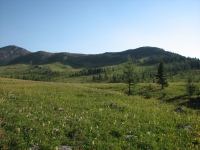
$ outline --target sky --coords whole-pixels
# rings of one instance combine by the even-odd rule
[[[73,53],[96,54],[107,52],[117,52],[140,47],[147,46],[159,47],[167,51],[173,52],[187,57],[200,58],[200,0],[0,0],[0,47],[11,45],[22,47],[32,52],[40,51],[55,52],[68,52]]]

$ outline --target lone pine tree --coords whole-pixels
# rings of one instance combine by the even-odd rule
[[[132,94],[131,93],[131,84],[135,84],[134,85],[137,83],[136,75],[137,76],[135,71],[135,67],[131,59],[130,55],[128,55],[128,61],[125,63],[124,68],[124,73],[123,71],[124,75],[124,78],[126,82],[128,85],[128,95]]]
[[[161,84],[161,88],[164,89],[164,86],[167,85],[168,85],[167,79],[164,66],[164,63],[161,59],[159,66],[158,65],[158,70],[156,75],[157,83],[160,84]]]

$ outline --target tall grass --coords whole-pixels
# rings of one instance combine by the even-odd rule
[[[141,96],[126,96],[122,90],[126,88],[126,84],[99,84],[59,83],[26,81],[0,78],[0,129],[0,145],[1,149],[28,149],[36,144],[42,149],[55,149],[60,145],[66,145],[70,146],[74,149],[111,149],[115,150],[120,149],[200,149],[200,130],[199,123],[200,119],[198,110],[194,110],[189,108],[185,108],[186,112],[182,113],[174,112],[175,104],[168,103],[152,98],[146,99]],[[178,87],[175,84],[167,88],[165,92],[171,94],[176,92],[172,90]],[[192,130],[184,128],[184,126],[190,126]],[[109,105],[112,103],[116,104],[116,108]]]

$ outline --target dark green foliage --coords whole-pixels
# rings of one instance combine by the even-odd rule
[[[122,136],[122,133],[117,129],[113,130],[109,133],[114,137],[119,138]]]
[[[197,90],[196,94],[197,92],[197,97],[200,98],[200,90],[197,86],[196,92]]]
[[[146,92],[145,94],[145,98],[148,99],[152,98],[152,94],[150,92]]]
[[[191,77],[189,77],[186,84],[186,91],[189,97],[191,98],[192,94],[193,96],[195,92],[197,88],[197,87],[193,82]]]
[[[77,72],[73,73],[70,75],[71,77],[76,76],[76,77],[86,75],[92,75],[104,73],[106,74],[107,72],[108,71],[104,68],[98,67],[100,68],[95,68],[83,69]]]
[[[162,92],[162,98],[165,98],[167,94],[166,92]]]
[[[154,89],[154,88],[150,83],[149,85],[141,87],[139,90],[138,94],[142,96],[144,96],[144,98],[148,99],[152,98],[152,93]]]
[[[158,70],[156,76],[158,85],[159,84],[161,84],[161,88],[164,89],[164,86],[167,86],[168,84],[166,75],[164,65],[164,63],[161,59],[159,66],[158,65]]]

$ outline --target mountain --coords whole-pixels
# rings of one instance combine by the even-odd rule
[[[23,48],[12,45],[11,45],[9,46],[8,46],[0,48],[0,66],[8,65],[11,61],[15,59],[20,57],[25,56],[31,53],[31,52]]]
[[[61,53],[51,53],[43,51],[40,51],[32,53],[22,48],[15,46],[8,46],[0,49],[0,57],[1,55],[0,63],[1,67],[3,65],[26,64],[38,65],[54,63],[55,62],[59,62],[63,64],[69,65],[74,68],[84,68],[101,67],[121,64],[127,61],[127,56],[130,55],[134,62],[138,65],[144,65],[144,66],[157,64],[161,59],[166,63],[168,64],[173,63],[178,63],[189,68],[200,68],[200,62],[198,59],[188,58],[185,57],[175,53],[169,52],[159,48],[155,47],[142,47],[134,49],[131,49],[120,52],[108,52],[101,54],[80,54],[63,52]],[[187,61],[187,65],[185,65],[186,63]]]
[[[22,64],[39,64],[37,65],[42,64],[48,63],[48,59],[53,55],[55,54],[43,51],[37,51],[39,52],[31,53],[27,54],[12,60],[13,61],[10,61],[9,65],[17,64],[21,63]]]

